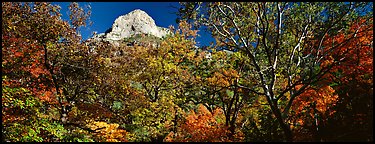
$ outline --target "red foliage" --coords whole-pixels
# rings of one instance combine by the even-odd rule
[[[322,125],[318,123],[327,121],[329,117],[332,117],[335,112],[334,106],[338,104],[339,98],[338,92],[349,91],[346,89],[350,88],[349,92],[353,90],[360,84],[366,83],[372,86],[373,60],[373,49],[372,45],[373,39],[373,24],[367,24],[365,20],[360,20],[357,22],[353,23],[348,33],[341,32],[334,36],[330,37],[327,34],[323,44],[324,51],[320,50],[320,55],[325,54],[321,62],[320,69],[329,69],[328,73],[324,75],[318,83],[319,86],[309,87],[299,96],[296,99],[293,103],[292,109],[296,115],[289,120],[296,132],[295,138],[302,139],[311,136],[311,132],[305,133],[303,129],[300,126],[311,129],[313,125]],[[346,101],[350,101],[355,98],[346,97]],[[368,93],[369,90],[364,90],[358,93]],[[295,86],[298,90],[301,86],[301,85]],[[332,87],[328,85],[331,85],[335,83]]]
[[[23,87],[31,91],[35,95],[43,101],[47,101],[53,103],[57,102],[53,95],[55,91],[52,84],[51,74],[49,72],[45,67],[44,62],[44,49],[36,43],[24,38],[11,38],[3,35],[2,40],[2,54],[5,60],[1,63],[3,64],[2,73],[8,77],[7,82],[14,87]]]

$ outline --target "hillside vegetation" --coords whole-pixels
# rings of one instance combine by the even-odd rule
[[[372,3],[358,2],[287,2],[206,2],[182,2],[178,11],[179,23],[177,28],[170,27],[171,34],[160,37],[144,34],[138,34],[115,41],[97,38],[83,41],[79,34],[79,28],[87,25],[91,11],[86,11],[76,3],[71,3],[69,7],[70,20],[66,21],[61,18],[60,7],[47,2],[2,2],[2,142],[177,142],[212,142],[337,141],[373,141],[373,22]],[[202,48],[196,46],[198,29],[208,31],[215,40],[212,45]]]

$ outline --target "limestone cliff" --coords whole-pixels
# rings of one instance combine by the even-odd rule
[[[105,34],[101,33],[93,37],[96,38],[101,38],[109,41],[113,41],[124,40],[122,39],[133,37],[137,35],[144,34],[156,37],[161,38],[165,36],[169,33],[169,29],[161,27],[156,26],[155,21],[145,12],[139,9],[137,9],[125,15],[123,15],[117,18],[114,22],[112,26],[112,28],[108,29]]]

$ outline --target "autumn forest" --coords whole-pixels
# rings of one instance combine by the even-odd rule
[[[115,46],[105,41],[83,40],[79,33],[80,28],[88,25],[91,12],[74,2],[69,5],[70,20],[62,20],[59,6],[44,2],[2,2],[2,67],[1,71],[2,83],[2,142],[280,142],[310,142],[373,141],[373,3],[364,2],[181,2],[177,12],[178,27],[170,27],[171,34],[153,41],[157,45],[147,44],[137,44],[129,46],[125,42]],[[198,31],[207,31],[214,39],[210,46],[197,47]],[[137,37],[145,43],[151,43],[145,34]]]

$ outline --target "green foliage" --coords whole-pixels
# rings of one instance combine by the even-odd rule
[[[115,101],[113,104],[113,108],[117,110],[121,109],[122,107],[122,103],[118,101]]]
[[[5,135],[5,141],[14,141],[31,142],[29,141],[37,142],[41,142],[48,138],[63,140],[67,132],[67,131],[61,124],[51,120],[50,118],[46,117],[40,109],[42,109],[43,105],[38,99],[33,96],[31,92],[24,88],[11,88],[7,86],[3,86],[3,111],[2,113],[6,121],[3,121],[3,132]]]

